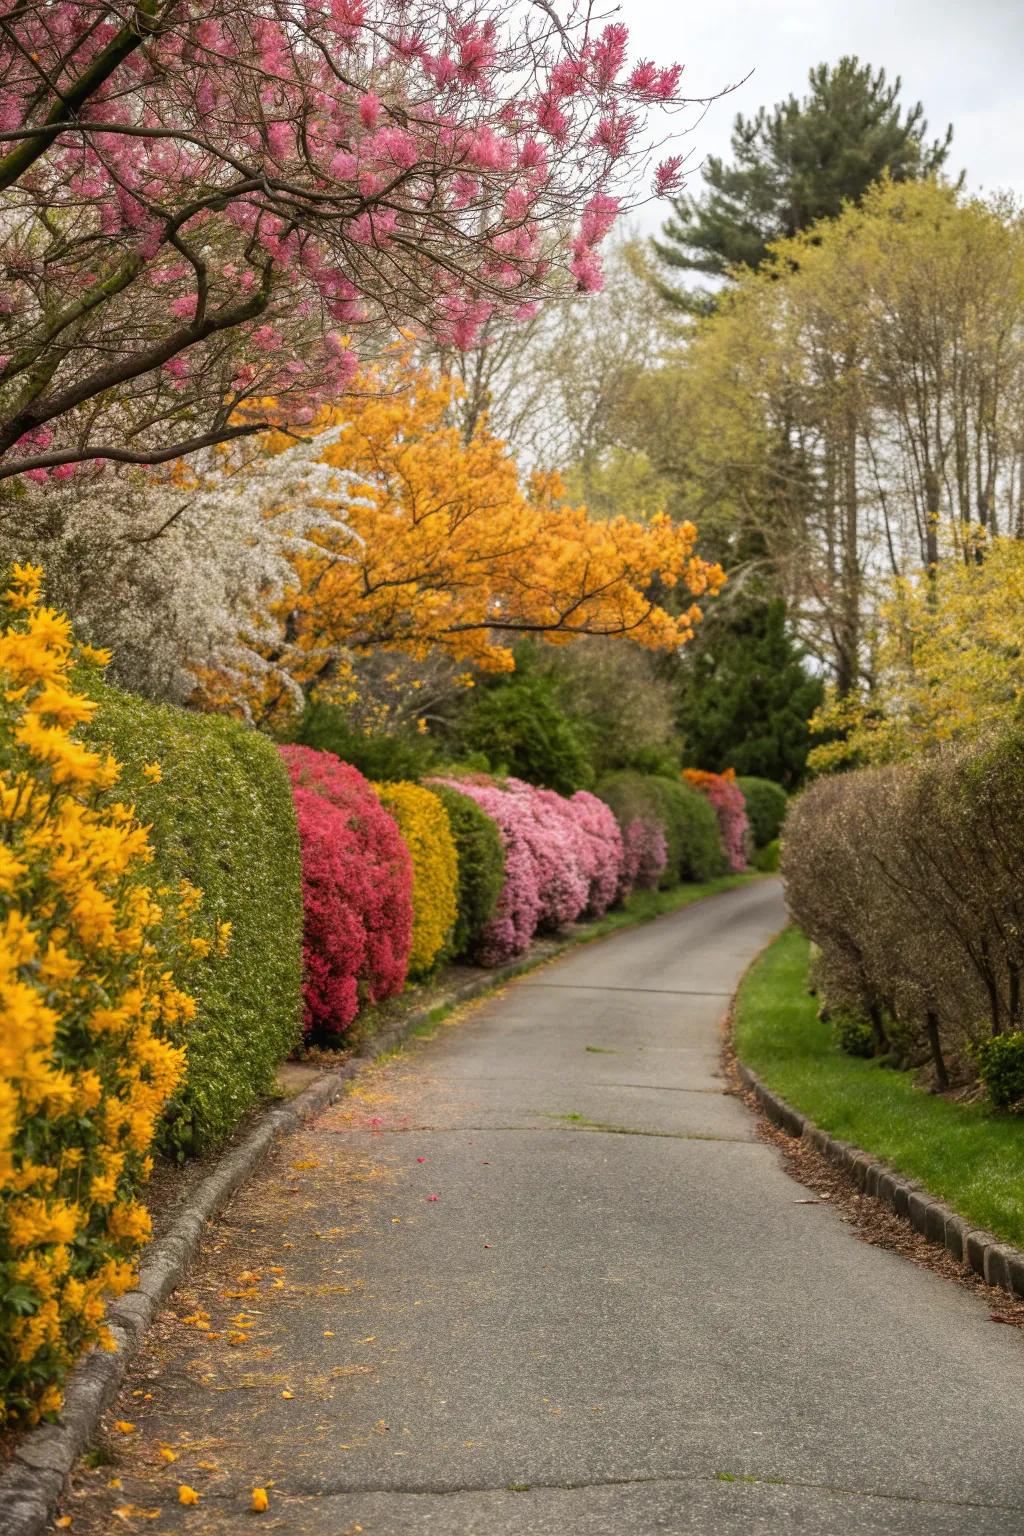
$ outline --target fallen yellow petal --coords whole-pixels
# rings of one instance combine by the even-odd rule
[[[135,1432],[136,1425],[128,1421],[120,1420],[115,1422],[114,1428],[122,1434],[129,1435]]]
[[[159,1447],[159,1454],[164,1461],[168,1463],[172,1463],[178,1459],[178,1454],[170,1448],[166,1446]]]
[[[200,1494],[194,1489],[188,1485],[183,1484],[178,1487],[178,1500],[180,1505],[197,1505],[200,1501]]]
[[[61,1529],[70,1529],[73,1522],[72,1517],[66,1515],[58,1518],[54,1523],[56,1528]]]
[[[251,1499],[251,1508],[253,1512],[264,1512],[268,1509],[269,1503],[269,1498],[266,1489],[261,1487],[257,1487],[252,1490]]]
[[[290,1400],[294,1398],[294,1394],[291,1390],[283,1389],[280,1396],[284,1399]]]

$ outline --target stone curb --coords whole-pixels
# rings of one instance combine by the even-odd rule
[[[916,1182],[905,1179],[855,1146],[828,1135],[766,1086],[760,1078],[737,1059],[736,1066],[741,1083],[755,1098],[766,1116],[790,1136],[808,1141],[815,1149],[847,1171],[859,1190],[882,1201],[932,1243],[945,1248],[957,1261],[970,1268],[989,1285],[1003,1289],[1017,1299],[1024,1299],[1024,1253],[1001,1242],[994,1234],[976,1228],[941,1201],[934,1198]]]
[[[27,1433],[0,1477],[0,1536],[38,1536],[46,1529],[72,1468],[91,1442],[102,1415],[119,1390],[131,1361],[164,1300],[179,1286],[199,1246],[208,1221],[222,1210],[232,1192],[259,1166],[274,1140],[335,1102],[348,1082],[370,1062],[402,1043],[439,1008],[455,1006],[478,997],[553,958],[581,942],[578,935],[548,944],[510,963],[476,976],[365,1040],[358,1052],[337,1069],[328,1069],[286,1105],[266,1111],[243,1140],[224,1155],[212,1172],[185,1198],[170,1230],[150,1246],[140,1267],[138,1287],[109,1306],[107,1321],[118,1348],[113,1354],[95,1349],[70,1375],[59,1423],[42,1425]]]

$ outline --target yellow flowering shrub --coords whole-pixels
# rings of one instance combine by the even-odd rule
[[[409,970],[411,976],[422,975],[435,964],[450,937],[457,918],[458,859],[447,811],[439,796],[429,789],[408,781],[374,785],[378,797],[394,818],[411,855],[413,870],[413,926]]]
[[[151,854],[147,830],[112,792],[121,772],[112,755],[89,748],[75,734],[97,707],[73,688],[73,670],[80,661],[103,664],[109,657],[74,643],[69,620],[42,605],[38,568],[16,565],[0,598],[0,1082],[0,1422],[35,1420],[60,1406],[62,1381],[78,1356],[93,1343],[111,1346],[104,1324],[105,1297],[122,1293],[134,1283],[133,1257],[150,1232],[149,1215],[136,1196],[150,1169],[149,1151],[158,1118],[184,1073],[185,1050],[164,1037],[190,1020],[196,1005],[179,984],[182,965],[200,956],[192,948],[193,917],[202,895],[193,885],[153,891],[142,878]],[[214,930],[213,948],[228,941]]]

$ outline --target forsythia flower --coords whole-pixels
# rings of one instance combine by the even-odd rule
[[[433,965],[449,936],[457,915],[458,857],[447,812],[440,798],[428,788],[409,782],[400,782],[373,785],[378,797],[397,823],[411,856],[413,869],[413,926],[409,968],[410,974],[425,973]]]
[[[76,646],[68,619],[42,606],[38,567],[15,565],[5,592],[0,581],[0,1077],[0,1428],[13,1419],[32,1423],[60,1408],[62,1381],[79,1355],[91,1346],[115,1347],[104,1322],[105,1296],[121,1294],[135,1283],[134,1254],[150,1233],[149,1214],[135,1196],[151,1169],[149,1150],[161,1112],[184,1075],[185,1051],[166,1037],[166,1027],[190,1022],[195,1003],[178,985],[179,970],[192,952],[190,928],[202,894],[192,886],[160,895],[140,878],[151,856],[148,835],[128,805],[108,802],[120,768],[109,754],[86,746],[73,733],[97,708],[72,685],[78,660],[104,664],[107,656]],[[127,1435],[135,1427],[122,1420],[116,1427]],[[159,783],[156,764],[144,776]]]
[[[152,784],[159,784],[162,780],[162,770],[158,763],[155,762],[144,765],[142,772],[145,779]]]

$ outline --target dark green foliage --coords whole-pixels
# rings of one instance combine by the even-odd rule
[[[682,781],[658,775],[647,775],[628,770],[606,776],[597,784],[596,793],[612,808],[623,832],[637,816],[659,822],[665,832],[668,860],[660,886],[667,888],[682,881],[705,881],[725,873],[726,862],[721,842],[717,816],[706,797]]]
[[[978,1072],[990,1099],[996,1107],[1005,1109],[1018,1106],[1024,1101],[1024,1031],[1016,1030],[982,1042],[977,1051]]]
[[[228,954],[200,971],[192,987],[199,1013],[187,1032],[188,1078],[169,1109],[159,1141],[163,1152],[176,1157],[196,1152],[222,1141],[274,1083],[277,1066],[299,1039],[301,1014],[302,907],[298,840],[289,782],[275,745],[268,738],[233,721],[153,703],[101,685],[93,691],[102,704],[85,734],[94,743],[108,745],[120,762],[136,772],[153,760],[162,766],[162,783],[144,788],[136,797],[138,813],[152,828],[154,884],[175,885],[184,877],[204,890],[203,913],[234,925]]]
[[[497,681],[478,685],[466,707],[457,731],[462,749],[485,754],[493,772],[512,775],[567,795],[592,785],[594,776],[583,727],[563,709],[556,680],[526,667]]]
[[[756,269],[765,261],[769,243],[808,228],[820,219],[837,217],[844,202],[858,202],[869,186],[887,172],[896,181],[919,179],[938,172],[948,156],[953,129],[942,139],[926,144],[927,125],[920,102],[906,110],[899,103],[901,80],[887,81],[884,69],[876,71],[854,57],[844,57],[834,66],[820,65],[809,72],[810,94],[801,101],[792,96],[769,111],[762,108],[752,120],[737,115],[732,132],[732,164],[710,155],[702,168],[707,191],[701,200],[680,196],[654,249],[669,271],[692,271],[721,276],[737,265]],[[662,292],[683,307],[693,308],[695,294],[665,286]]]
[[[736,779],[744,798],[748,820],[756,849],[761,850],[778,838],[788,809],[788,797],[780,785],[770,780],[756,777],[742,776]]]
[[[849,1055],[866,1059],[871,1058],[875,1053],[875,1037],[870,1023],[862,1014],[841,1010],[831,1017],[840,1048]]]
[[[352,726],[343,708],[320,700],[308,700],[304,712],[289,734],[290,741],[320,750],[329,751],[355,768],[373,782],[417,781],[437,768],[440,762],[437,746],[431,737],[409,731],[393,735],[381,734],[370,735]]]
[[[781,843],[777,837],[762,848],[756,850],[752,862],[754,868],[760,872],[767,873],[774,873],[779,870],[781,859]]]
[[[787,631],[785,603],[780,599],[738,599],[709,611],[707,622],[687,651],[677,718],[686,743],[688,761],[697,767],[719,773],[731,766],[738,775],[755,776],[794,788],[803,781],[812,738],[807,723],[823,699],[823,683],[807,672],[801,650]]]
[[[496,825],[471,798],[447,786],[433,782],[428,786],[442,801],[447,812],[458,855],[458,913],[448,948],[451,958],[472,957],[484,928],[493,915],[503,887],[505,875],[505,856],[500,834]]]

